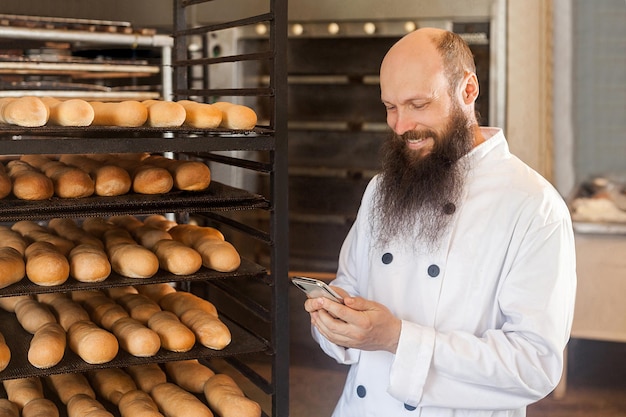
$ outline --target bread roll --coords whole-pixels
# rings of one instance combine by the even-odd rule
[[[121,417],[163,417],[163,414],[160,413],[157,405],[149,394],[140,390],[134,390],[126,393],[120,398],[118,405],[121,415]]]
[[[116,228],[116,226],[111,223],[107,220],[101,217],[88,217],[83,220],[81,227],[84,231],[100,239],[104,239],[104,233],[109,230]]]
[[[153,246],[153,250],[157,257],[161,268],[175,275],[189,275],[198,271],[203,264],[201,255],[194,249],[189,247],[178,241],[172,240],[160,240]]]
[[[190,309],[200,309],[216,317],[218,316],[215,306],[209,301],[189,292],[183,291],[175,291],[170,293],[169,293],[160,298],[159,303],[162,309],[173,312],[175,314],[179,317],[186,311]]]
[[[9,400],[17,405],[20,410],[31,401],[40,398],[44,398],[42,382],[38,377],[25,377],[27,378],[8,379],[2,381]]]
[[[154,214],[147,217],[143,220],[144,225],[157,228],[166,231],[167,231],[178,224],[174,221],[169,219],[162,215],[158,214]]]
[[[55,321],[43,325],[35,332],[30,344],[28,352],[28,361],[37,368],[42,369],[48,369],[58,364],[63,358],[66,346],[66,331]]]
[[[0,123],[15,125],[26,127],[39,127],[43,126],[47,123],[49,115],[47,106],[39,98],[31,96],[26,96],[17,98],[0,98]]]
[[[90,364],[101,364],[109,362],[117,355],[119,348],[118,341],[114,335],[99,327],[94,323],[90,321],[77,321],[72,325],[68,331],[68,344],[70,348],[86,362]]]
[[[216,374],[207,381],[204,386],[204,394],[210,407],[221,417],[260,417],[262,413],[260,405],[246,397],[240,388],[232,378],[225,374]]]
[[[154,386],[151,393],[153,399],[165,416],[170,417],[213,417],[213,414],[207,406],[194,395],[184,390],[178,386],[169,382]]]
[[[233,271],[239,267],[241,260],[238,252],[233,245],[225,241],[223,234],[216,229],[209,227],[205,227],[188,224],[181,224],[171,228],[168,232],[175,239],[196,250],[201,256],[205,267],[221,272],[229,272]]]
[[[66,332],[68,332],[70,327],[77,321],[89,321],[90,318],[86,310],[76,302],[67,296],[61,293],[52,293],[48,294],[37,294],[37,300],[49,306],[57,318],[57,322],[61,325]]]
[[[38,285],[45,286],[53,286],[62,284],[68,279],[70,267],[67,258],[51,243],[40,241],[42,242],[35,242],[28,246],[25,252],[26,266],[26,274],[29,280]]]
[[[165,169],[150,164],[146,164],[136,157],[132,158],[127,156],[123,157],[116,155],[101,155],[99,160],[104,163],[113,164],[126,170],[130,175],[132,182],[131,188],[135,193],[152,195],[157,194],[163,194],[169,192],[173,186],[173,179],[170,173]],[[143,157],[142,154],[139,158]]]
[[[168,294],[176,292],[176,290],[171,284],[167,283],[158,283],[154,284],[138,285],[134,287],[139,293],[144,295],[148,297],[154,301],[158,303],[162,297]]]
[[[170,228],[168,232],[172,237],[174,239],[180,241],[186,245],[192,247],[197,243],[205,239],[210,239],[225,240],[224,236],[218,229],[211,227],[200,226],[192,224],[178,224],[175,226]]]
[[[185,360],[165,363],[165,367],[167,374],[173,382],[182,388],[192,393],[203,394],[205,383],[216,374],[209,368],[201,363],[196,359]]]
[[[111,304],[107,304],[97,307],[94,313],[94,317],[98,317],[93,320],[102,327],[110,331],[113,331],[113,327],[116,322],[121,319],[130,317],[123,307],[115,303]]]
[[[94,390],[103,398],[116,405],[118,405],[119,401],[124,394],[138,389],[131,376],[122,370],[117,368],[105,368],[88,372],[88,377]]]
[[[243,130],[251,130],[256,126],[257,120],[257,116],[253,109],[246,106],[225,102],[217,102],[212,105],[222,110],[222,118],[220,126],[228,129]]]
[[[0,308],[8,312],[13,313],[15,312],[15,306],[23,300],[28,299],[34,298],[30,295],[20,295],[17,296],[0,297]]]
[[[149,163],[168,170],[174,179],[174,187],[180,190],[191,191],[196,191],[205,190],[210,185],[211,175],[209,167],[201,161],[180,160],[167,158],[161,155],[152,155],[142,161],[145,163]]]
[[[39,170],[31,166],[26,162],[18,160],[12,160],[7,163],[7,171],[13,183],[12,193],[19,199],[33,201],[45,200],[51,198],[54,194],[54,186],[51,179],[49,178]]]
[[[181,100],[176,102],[183,106],[186,112],[186,116],[184,124],[194,128],[205,129],[218,128],[222,120],[222,114],[221,110],[209,104],[196,102],[189,100]]]
[[[88,173],[93,179],[95,186],[95,194],[101,196],[116,196],[125,194],[129,192],[131,188],[132,182],[130,175],[127,170],[113,164],[108,164],[89,157],[85,155],[65,154],[60,156],[60,161],[72,166],[79,168]]]
[[[73,219],[67,218],[53,218],[48,221],[48,229],[60,236],[72,242],[76,245],[86,244],[103,249],[104,245],[100,239],[81,228]]]
[[[157,303],[146,296],[138,293],[128,293],[116,299],[117,303],[121,305],[129,314],[133,318],[137,320],[143,324],[147,324],[150,318],[156,313],[160,312],[161,308]]]
[[[80,394],[80,393],[70,398],[67,404],[67,413],[68,417],[114,417],[114,415],[106,410],[104,406],[97,400],[85,394]]]
[[[158,351],[160,347],[160,339],[158,334],[131,317],[125,317],[119,319],[113,323],[111,330],[117,338],[121,347],[130,354],[137,357],[150,357],[155,355]]]
[[[62,101],[51,97],[42,97],[41,99],[48,108],[49,112],[48,124],[63,126],[75,126],[82,127],[91,125],[94,118],[94,111],[92,106],[84,100],[80,99],[70,99]]]
[[[18,252],[17,250],[11,247],[0,247],[0,288],[4,288],[10,285],[20,281],[24,278],[26,269],[23,255]]]
[[[164,349],[175,352],[186,352],[192,349],[196,339],[194,333],[188,327],[183,324],[175,314],[169,311],[159,311],[151,316],[147,323],[148,327],[154,331],[159,335],[161,344]]]
[[[59,417],[59,411],[56,405],[50,400],[46,398],[36,398],[24,405],[21,415],[23,417]]]
[[[74,246],[73,242],[55,234],[45,227],[38,224],[33,221],[23,220],[15,223],[11,226],[12,230],[19,232],[24,237],[36,242],[47,242],[53,245],[62,255],[66,256]]]
[[[15,304],[15,313],[18,321],[25,330],[30,333],[33,334],[41,327],[46,324],[53,323],[57,323],[55,316],[46,305],[34,299],[25,299]]]
[[[103,292],[109,297],[114,300],[116,300],[128,294],[139,294],[135,286],[126,285],[128,286],[114,287],[108,287],[103,289]]]
[[[167,377],[165,373],[158,364],[154,363],[149,364],[135,365],[126,368],[126,372],[131,376],[138,387],[144,392],[151,393],[153,387],[162,383],[167,382]]]
[[[54,187],[54,192],[58,197],[65,198],[79,198],[91,196],[95,190],[95,185],[89,174],[80,169],[49,158],[43,155],[22,155],[20,159],[41,170],[46,176],[52,180]]]
[[[80,373],[62,373],[60,374],[52,374],[46,377],[46,380],[62,402],[66,405],[72,397],[79,394],[85,395],[95,399],[96,395],[85,376]]]
[[[199,309],[191,309],[184,312],[180,317],[181,322],[191,329],[194,333],[198,342],[209,349],[220,350],[226,347],[231,341],[231,335],[227,326],[218,318],[211,314]]]
[[[147,121],[148,115],[148,111],[145,105],[137,101],[129,100],[118,102],[98,102],[94,101],[90,103],[94,110],[94,119],[92,123],[95,126],[140,127]]]
[[[12,189],[12,183],[7,171],[4,165],[0,161],[0,199],[4,198],[10,194]]]
[[[0,334],[0,372],[4,370],[8,365],[10,361],[11,357],[11,352],[9,347],[6,343],[6,341],[3,334],[1,332]]]
[[[20,417],[19,414],[19,410],[18,406],[14,403],[5,398],[0,398],[0,416],[5,417]]]
[[[90,244],[80,244],[72,249],[68,255],[68,259],[70,266],[70,276],[80,282],[102,282],[110,275],[112,268],[106,253],[102,248],[94,246]]]
[[[0,225],[0,245],[4,247],[10,247],[18,251],[22,255],[24,256],[25,250],[29,243],[20,233],[12,229],[7,226]]]
[[[185,108],[181,104],[171,101],[147,100],[142,102],[148,108],[148,115],[146,123],[148,126],[165,128],[168,127],[179,127],[185,122],[186,116]]]
[[[112,269],[121,275],[132,278],[148,278],[154,275],[158,271],[159,265],[159,261],[155,254],[148,249],[136,243],[128,232],[120,228],[116,228],[108,231],[104,233],[105,246],[111,263]]]

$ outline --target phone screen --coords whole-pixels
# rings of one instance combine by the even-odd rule
[[[308,297],[312,298],[319,297],[325,297],[337,302],[343,303],[342,297],[333,290],[327,284],[322,281],[315,279],[307,277],[293,277],[292,280],[293,284],[306,293]]]

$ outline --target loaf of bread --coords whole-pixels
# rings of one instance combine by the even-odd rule
[[[157,405],[149,394],[140,390],[134,390],[126,393],[120,398],[118,405],[121,417],[165,417],[160,412]]]
[[[118,340],[113,334],[97,326],[94,322],[85,320],[74,322],[67,332],[69,348],[89,364],[101,364],[109,362],[117,355],[119,348]]]
[[[101,196],[116,196],[125,194],[130,191],[132,184],[132,180],[128,171],[116,165],[103,162],[85,155],[73,154],[63,154],[58,159],[62,162],[80,169],[88,173],[94,181],[95,189],[95,194]]]
[[[42,369],[48,369],[58,364],[63,359],[66,346],[66,331],[55,321],[43,325],[35,332],[31,340],[28,352],[28,361],[37,368]]]
[[[48,306],[34,299],[29,298],[21,301],[16,304],[14,310],[18,321],[21,325],[23,329],[32,334],[33,334],[43,325],[51,323],[58,323],[54,315],[50,310]]]
[[[12,189],[12,183],[4,164],[0,161],[0,199],[4,198],[10,194]]]
[[[47,107],[40,98],[29,96],[25,96],[17,98],[0,98],[0,123],[8,124],[26,127],[40,127],[45,125],[48,121],[49,116]]]
[[[116,300],[128,294],[139,294],[135,286],[127,285],[126,286],[116,287],[111,287],[103,288],[102,291],[104,293],[109,297],[114,300]]]
[[[60,236],[74,243],[74,245],[81,245],[85,244],[104,249],[104,244],[100,239],[93,235],[87,232],[78,225],[75,220],[68,218],[53,218],[48,221],[48,229]]]
[[[45,293],[37,295],[37,300],[49,306],[55,315],[57,321],[63,328],[67,333],[70,327],[77,321],[88,321],[90,318],[87,312],[83,307],[63,293]]]
[[[6,341],[3,334],[1,332],[0,335],[0,372],[4,370],[8,365],[11,359],[11,352],[9,347],[6,343]]]
[[[49,399],[45,398],[36,398],[24,405],[21,415],[23,417],[59,417],[59,411],[57,407],[53,401]]]
[[[68,279],[70,267],[67,259],[53,244],[42,241],[37,241],[28,246],[25,252],[26,266],[26,274],[29,280],[37,285],[46,286],[53,286],[62,284]]]
[[[219,127],[222,120],[222,114],[221,110],[209,104],[196,102],[189,100],[181,100],[176,102],[183,106],[186,112],[185,125],[190,127],[202,129],[210,129]]]
[[[115,165],[124,169],[129,173],[132,181],[131,189],[136,193],[150,195],[167,193],[172,189],[174,181],[170,173],[165,169],[146,163],[142,163],[141,159],[145,155],[132,155],[120,156],[113,154],[94,156],[93,157],[104,163]]]
[[[191,191],[198,191],[205,190],[209,186],[211,179],[211,175],[209,167],[205,163],[198,161],[172,159],[159,155],[152,155],[142,161],[168,170],[174,179],[174,187],[180,190]]]
[[[146,123],[148,126],[164,128],[171,127],[179,127],[185,122],[186,116],[185,108],[181,104],[172,101],[154,100],[146,100],[142,102],[146,107],[148,111],[148,115]]]
[[[231,334],[228,328],[219,318],[200,309],[189,309],[183,313],[180,317],[181,322],[191,329],[194,333],[198,342],[208,348],[216,350],[221,350],[230,344],[231,340]]]
[[[105,232],[103,238],[112,268],[116,272],[121,275],[132,278],[148,278],[153,276],[159,269],[159,260],[153,252],[137,243],[132,237],[129,232],[124,229],[116,228]]]
[[[7,163],[7,171],[13,183],[12,193],[19,199],[33,201],[45,200],[51,198],[54,194],[54,186],[51,179],[49,178],[39,170],[33,167],[24,161],[16,160],[12,160]]]
[[[169,311],[159,311],[151,316],[147,323],[148,327],[158,334],[161,345],[164,349],[175,352],[186,352],[192,349],[196,340],[194,332],[183,324],[175,314]]]
[[[67,404],[67,413],[68,417],[114,417],[114,415],[105,409],[105,407],[97,400],[85,394],[80,394],[80,393],[70,398]]]
[[[160,348],[160,339],[157,333],[131,317],[125,317],[119,319],[113,323],[111,330],[117,338],[121,347],[130,354],[137,357],[151,357],[155,355]]]
[[[110,275],[112,268],[107,254],[102,248],[88,244],[80,244],[72,249],[68,255],[68,259],[70,266],[70,276],[80,282],[102,282]]]
[[[235,270],[240,266],[241,260],[239,253],[232,244],[224,240],[223,234],[216,229],[209,227],[205,227],[188,224],[181,224],[172,228],[168,231],[173,238],[196,250],[201,255],[204,266],[211,269],[221,272],[231,272]]]
[[[157,228],[166,231],[177,225],[177,222],[169,219],[163,215],[159,214],[154,214],[147,217],[143,220],[144,225]]]
[[[81,198],[91,196],[95,190],[95,185],[88,173],[78,168],[50,158],[44,155],[22,155],[20,159],[43,172],[47,177],[51,179],[54,187],[54,192],[58,197],[65,198]]]
[[[209,368],[201,363],[196,359],[185,360],[164,363],[167,374],[171,380],[173,382],[182,388],[192,393],[203,394],[205,383],[216,374]]]
[[[199,309],[216,317],[218,316],[217,310],[211,302],[200,297],[192,293],[185,291],[173,291],[161,296],[158,302],[163,310],[171,311],[179,317],[185,312],[190,309]]]
[[[227,102],[217,102],[212,105],[222,111],[222,118],[220,126],[228,129],[243,130],[251,130],[256,126],[257,120],[257,116],[253,109],[246,106]]]
[[[176,292],[176,290],[172,284],[166,283],[157,283],[155,284],[138,285],[134,287],[137,291],[137,292],[146,296],[155,302],[160,303],[160,299],[164,296],[168,294]]]
[[[19,410],[18,406],[14,403],[5,398],[0,398],[0,416],[5,417],[20,417],[19,414]]]
[[[129,293],[117,298],[116,302],[122,306],[127,311],[130,316],[143,324],[147,324],[150,318],[155,314],[161,311],[159,304],[143,294],[135,293]]]
[[[118,406],[119,401],[124,394],[138,389],[132,378],[129,374],[122,370],[117,368],[105,368],[91,371],[88,372],[88,378],[97,394],[108,401]]]
[[[139,127],[145,124],[148,118],[148,111],[145,105],[140,102],[132,100],[117,102],[102,102],[92,101],[90,103],[94,111],[94,119],[92,123],[95,126]]]
[[[136,365],[128,366],[125,370],[133,379],[136,385],[143,391],[147,393],[151,393],[153,387],[162,383],[167,382],[167,377],[165,373],[157,363],[150,363],[148,364]]]
[[[57,395],[63,404],[67,404],[72,397],[79,394],[85,395],[91,398],[95,399],[96,395],[85,376],[81,373],[62,373],[60,374],[52,374],[46,377],[48,384]]]
[[[202,257],[199,252],[192,248],[185,245],[179,241],[163,239],[159,241],[153,246],[153,250],[157,257],[161,268],[175,275],[189,275],[198,271],[203,264]]]
[[[204,394],[210,407],[221,417],[260,417],[262,413],[262,409],[258,403],[246,397],[241,389],[231,377],[225,374],[220,373],[210,378],[204,385]]]
[[[82,221],[81,228],[87,233],[99,239],[103,240],[105,232],[112,229],[117,227],[111,223],[107,220],[101,217],[87,217]]]
[[[26,269],[23,255],[12,247],[0,247],[0,288],[4,288],[10,285],[20,281],[24,278]]]
[[[44,398],[42,382],[38,377],[25,377],[27,378],[7,379],[2,381],[4,387],[7,395],[8,400],[16,404],[20,410],[31,401],[40,398]]]
[[[74,246],[73,242],[55,234],[45,227],[40,225],[33,221],[25,220],[14,223],[11,227],[11,229],[19,233],[24,237],[35,242],[46,242],[52,244],[62,255],[66,256]]]
[[[44,104],[48,107],[49,115],[48,123],[53,125],[66,126],[73,126],[82,127],[91,125],[94,118],[94,111],[92,106],[87,101],[80,99],[75,99],[61,100],[51,97],[42,97],[41,99]]]
[[[28,299],[34,298],[30,295],[17,295],[19,296],[14,296],[0,297],[0,308],[8,312],[13,313],[15,312],[15,306],[23,300]]]
[[[168,417],[213,417],[211,410],[199,399],[194,395],[172,383],[168,382],[153,386],[151,395],[157,405],[164,415]]]

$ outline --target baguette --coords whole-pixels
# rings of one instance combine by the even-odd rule
[[[43,325],[35,332],[30,344],[28,352],[28,361],[37,368],[42,369],[48,369],[58,364],[63,358],[66,346],[66,331],[55,321]]]
[[[104,245],[100,239],[81,228],[73,219],[67,218],[53,218],[48,221],[48,229],[60,236],[72,242],[76,245],[86,244],[103,249]]]
[[[145,163],[149,163],[168,170],[172,176],[174,181],[174,187],[180,190],[191,191],[198,191],[205,190],[210,185],[211,177],[211,173],[209,167],[202,162],[198,161],[180,160],[167,158],[161,155],[152,155],[142,161]]]
[[[144,225],[157,228],[161,230],[167,231],[178,224],[175,221],[168,219],[163,215],[159,214],[154,214],[147,217],[143,220]]]
[[[137,390],[137,386],[131,376],[122,370],[117,368],[105,368],[88,372],[88,377],[94,389],[101,397],[114,404],[118,405],[122,396],[128,392]]]
[[[159,408],[166,417],[213,417],[213,414],[207,406],[194,395],[184,390],[178,386],[170,382],[166,382],[161,384],[154,386],[151,392],[152,397]]]
[[[70,269],[70,276],[80,282],[102,282],[110,275],[112,268],[106,253],[102,248],[88,244],[79,244],[70,251],[68,258]]]
[[[42,382],[38,377],[25,377],[27,378],[8,379],[2,381],[7,395],[8,400],[16,404],[20,410],[31,401],[40,398],[44,398]]]
[[[114,415],[106,410],[104,406],[97,400],[85,394],[79,393],[69,399],[67,406],[67,413],[68,417],[114,417]]]
[[[62,101],[52,97],[42,97],[41,100],[48,107],[49,115],[48,124],[63,126],[73,126],[82,127],[91,125],[94,118],[94,111],[92,106],[87,101],[80,99],[70,99]]]
[[[12,190],[12,184],[11,179],[4,165],[0,161],[0,199],[4,198],[10,194]]]
[[[186,116],[184,123],[187,126],[202,129],[210,129],[219,127],[222,120],[222,114],[221,110],[209,104],[196,102],[189,100],[181,100],[176,102],[185,108]]]
[[[144,391],[138,390],[134,390],[126,393],[119,399],[118,407],[120,411],[121,417],[165,417],[159,411],[158,407],[150,395]]]
[[[62,326],[65,331],[68,332],[70,328],[75,322],[82,321],[88,321],[90,318],[86,310],[76,302],[67,296],[61,293],[52,293],[48,294],[37,294],[37,300],[49,306],[55,315],[58,323]]]
[[[49,115],[47,106],[39,98],[31,96],[25,96],[17,98],[0,98],[0,123],[8,124],[26,127],[40,127],[45,125],[48,121]]]
[[[3,334],[1,332],[0,335],[0,372],[4,370],[8,365],[11,359],[11,352],[9,347],[6,343],[6,341]]]
[[[253,109],[246,106],[227,102],[217,102],[212,104],[222,111],[222,118],[220,126],[228,129],[243,130],[251,130],[256,126],[257,120],[257,116]]]
[[[59,374],[52,374],[46,377],[48,384],[57,395],[63,404],[67,404],[72,397],[79,394],[85,395],[95,399],[96,395],[85,376],[81,373],[63,373]]]
[[[46,324],[53,323],[57,323],[55,316],[46,305],[34,299],[28,299],[20,300],[15,306],[14,311],[18,321],[25,330],[30,333],[33,334],[41,327]]]
[[[25,263],[23,255],[17,250],[12,247],[0,247],[0,288],[4,288],[15,283],[20,281],[25,277],[26,271]]]
[[[117,338],[121,347],[130,354],[137,357],[150,357],[155,355],[158,351],[160,347],[160,339],[158,334],[131,317],[124,317],[115,321],[112,326],[111,330]]]
[[[161,268],[175,275],[189,275],[198,271],[201,267],[203,263],[201,254],[193,248],[189,247],[178,241],[165,239],[157,242],[153,245],[153,250],[157,257]]]
[[[209,227],[205,227],[188,224],[182,224],[174,227],[169,230],[170,235],[175,239],[196,250],[202,256],[203,266],[221,272],[231,272],[237,269],[241,263],[241,259],[239,254],[232,244],[224,240],[223,234],[216,229]]]
[[[141,103],[146,106],[148,113],[146,124],[152,127],[179,127],[185,122],[186,116],[185,108],[180,104],[172,101],[150,100],[146,100]]]
[[[256,402],[246,397],[241,389],[231,377],[225,374],[216,374],[205,383],[203,391],[206,399],[211,408],[222,417],[260,417],[262,413],[260,405]]]
[[[68,344],[71,350],[79,356],[86,362],[90,364],[101,364],[109,362],[117,355],[119,348],[118,341],[114,335],[99,327],[91,321],[78,321],[72,324],[68,331]]]
[[[183,313],[180,317],[181,322],[191,329],[194,333],[198,342],[208,348],[216,350],[221,350],[231,343],[231,334],[227,326],[218,318],[200,309],[189,309]]]
[[[12,160],[7,163],[7,172],[13,183],[12,193],[19,199],[33,201],[45,200],[51,198],[54,194],[54,186],[52,180],[40,171],[23,161],[17,160]]]
[[[203,395],[205,383],[216,374],[209,368],[201,363],[196,359],[190,359],[186,360],[165,363],[165,367],[167,374],[173,382],[182,388],[190,392]]]
[[[128,171],[116,165],[102,162],[85,155],[65,154],[60,156],[59,160],[67,164],[78,168],[88,173],[93,179],[95,188],[94,189],[96,195],[103,196],[116,196],[128,193],[131,189],[132,181]]]
[[[161,345],[164,349],[175,352],[186,352],[192,349],[196,340],[194,332],[183,324],[175,314],[169,311],[159,311],[151,316],[146,325],[158,334]]]
[[[161,298],[166,295],[172,293],[176,292],[176,290],[171,284],[167,283],[158,283],[154,284],[139,285],[134,287],[138,293],[146,296],[155,302],[159,303]]]
[[[93,107],[94,113],[94,118],[92,124],[96,126],[140,127],[146,123],[148,116],[148,111],[145,105],[137,101],[130,100],[118,102],[101,102],[93,101],[89,103]]]
[[[20,417],[19,414],[19,410],[18,406],[14,403],[5,398],[0,398],[0,416],[5,417]]]
[[[30,281],[38,285],[45,286],[53,286],[62,284],[68,279],[70,267],[67,259],[53,244],[42,241],[37,241],[28,246],[25,252],[26,266],[26,275]]]
[[[89,174],[80,169],[42,155],[22,155],[19,159],[37,168],[43,172],[52,181],[54,188],[54,192],[58,197],[65,198],[81,198],[90,196],[94,193],[95,185]]]
[[[157,363],[151,363],[147,364],[128,366],[125,371],[132,377],[136,385],[143,391],[147,393],[151,393],[153,387],[159,384],[167,382],[167,377],[165,373]]]
[[[120,319],[129,317],[128,313],[121,306],[114,302],[106,302],[95,306],[94,306],[91,314],[90,315],[95,323],[107,330],[113,331],[113,325]]]
[[[121,275],[132,278],[148,278],[154,275],[158,271],[159,265],[159,261],[155,254],[148,249],[136,243],[128,231],[120,228],[115,228],[105,232],[103,237],[111,265],[113,270]]]
[[[137,293],[129,293],[115,299],[121,306],[126,310],[130,316],[143,324],[147,324],[150,318],[155,314],[161,311],[159,304],[144,295]]]
[[[218,315],[216,308],[212,303],[196,295],[186,291],[174,291],[162,296],[158,302],[163,310],[171,311],[179,317],[185,312],[190,309],[199,309],[204,311],[207,313],[217,317]]]
[[[57,407],[54,402],[46,398],[37,398],[32,400],[25,404],[22,410],[21,417],[59,417],[59,411]]]

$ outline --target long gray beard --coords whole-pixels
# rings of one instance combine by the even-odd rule
[[[430,250],[436,249],[449,225],[460,202],[464,189],[467,167],[462,158],[473,148],[473,132],[467,123],[467,119],[461,111],[455,113],[442,136],[431,131],[421,132],[408,132],[400,136],[394,135],[383,145],[382,172],[373,208],[372,217],[379,244],[385,246],[398,239],[416,246],[424,244]],[[420,137],[432,136],[435,140],[435,147],[431,153],[424,157],[416,157],[406,145],[407,136]]]

